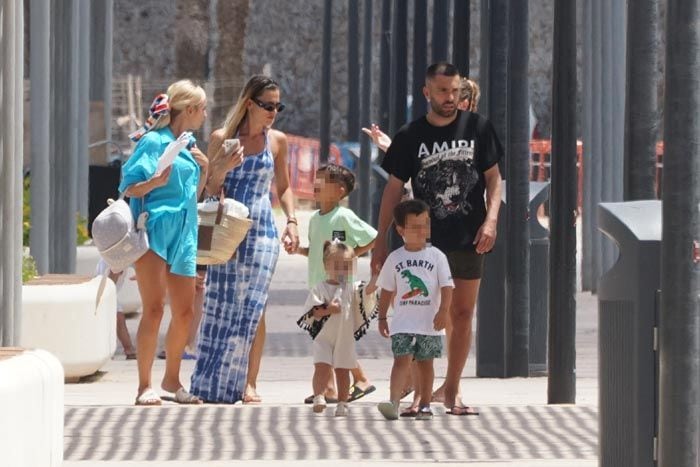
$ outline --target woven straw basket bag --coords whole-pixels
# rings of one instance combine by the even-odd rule
[[[244,219],[224,214],[224,194],[222,190],[217,211],[213,212],[198,211],[199,224],[198,233],[197,264],[204,265],[213,265],[226,263],[235,256],[236,250],[245,237],[252,224],[251,219]]]

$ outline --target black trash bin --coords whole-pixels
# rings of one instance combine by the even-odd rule
[[[636,201],[632,202],[598,204],[598,228],[617,244],[620,252],[619,259],[601,278],[598,286],[599,302],[599,446],[601,467],[654,467],[658,400],[656,339],[660,282],[660,262],[662,223],[662,205],[660,201]]]

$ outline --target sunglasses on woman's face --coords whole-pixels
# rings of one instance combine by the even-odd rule
[[[277,103],[271,102],[264,102],[257,99],[253,98],[253,102],[261,108],[269,112],[275,111],[282,112],[285,108],[285,104],[278,102]]]

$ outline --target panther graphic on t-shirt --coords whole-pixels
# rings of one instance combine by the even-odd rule
[[[420,144],[418,157],[420,161],[420,168],[415,180],[417,192],[426,194],[423,199],[428,203],[434,216],[438,219],[444,219],[454,214],[468,215],[474,209],[469,201],[469,194],[479,181],[479,172],[474,166],[474,141],[456,140],[451,143],[433,144],[432,154],[426,144]]]

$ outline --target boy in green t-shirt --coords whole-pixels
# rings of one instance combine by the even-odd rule
[[[355,176],[348,168],[334,164],[327,164],[317,169],[314,187],[314,196],[319,208],[312,216],[309,223],[309,247],[300,247],[295,250],[287,249],[288,253],[300,254],[308,257],[308,284],[310,288],[327,279],[323,263],[323,246],[326,241],[338,240],[350,246],[355,250],[356,256],[360,256],[373,248],[377,232],[374,228],[362,220],[351,210],[340,205],[340,201],[351,193],[355,185]],[[356,400],[375,390],[374,386],[370,384],[358,363],[358,367],[352,370],[354,383],[350,390],[350,401]],[[325,395],[327,400],[337,399],[333,378],[330,379]],[[313,395],[304,400],[312,403]]]

